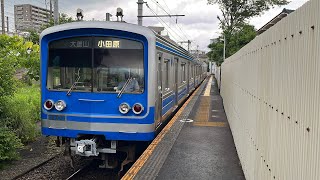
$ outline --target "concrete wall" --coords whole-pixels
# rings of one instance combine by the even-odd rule
[[[256,38],[233,56],[228,58],[222,66],[222,93],[225,108],[236,146],[246,178],[248,180],[281,179],[286,180],[320,179],[320,17],[320,0],[311,0],[299,9],[285,18],[267,31]]]

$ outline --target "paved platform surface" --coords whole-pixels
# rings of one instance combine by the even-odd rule
[[[195,94],[193,95],[184,109],[167,133],[156,143],[155,147],[150,150],[150,156],[142,163],[138,162],[136,169],[133,174],[134,179],[156,179],[160,180],[179,179],[188,180],[201,179],[224,180],[241,180],[245,179],[237,153],[234,145],[233,138],[227,120],[223,107],[222,99],[218,91],[216,80],[212,78],[206,79]],[[189,119],[194,122],[181,122],[182,119]]]

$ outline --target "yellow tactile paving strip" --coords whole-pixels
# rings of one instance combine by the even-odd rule
[[[200,103],[199,101],[200,107],[197,108],[196,116],[194,121],[193,124],[194,126],[213,127],[226,127],[226,123],[224,122],[209,122],[210,116],[209,118],[211,106],[211,97],[210,95],[212,83],[213,77],[212,79],[212,75],[209,80],[203,96],[200,96]]]
[[[206,88],[204,94],[204,96],[210,96],[211,89],[213,77],[211,76],[209,80]]]
[[[197,108],[197,110],[195,120],[197,122],[208,122],[209,118],[210,110],[211,99],[210,96],[200,96],[200,98],[199,96],[200,100],[199,104],[201,106]]]
[[[196,126],[213,127],[225,127],[227,126],[225,122],[194,122],[193,125]]]
[[[132,180],[140,170],[152,153],[158,144],[162,139],[165,135],[171,128],[174,123],[178,118],[188,104],[199,89],[199,86],[197,89],[192,95],[184,104],[180,109],[170,121],[159,134],[152,142],[144,152],[139,158],[128,171],[122,178],[122,180]]]

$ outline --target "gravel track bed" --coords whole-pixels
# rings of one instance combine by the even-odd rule
[[[49,179],[51,180],[56,179],[65,179],[67,178],[78,169],[85,165],[89,162],[88,161],[84,161],[77,157],[75,160],[75,169],[71,168],[69,159],[61,153],[60,155],[46,163],[42,166],[31,171],[26,174],[18,179],[19,180],[33,180],[38,179],[36,180]]]
[[[117,168],[114,170],[108,169],[104,169],[98,168],[98,164],[97,163],[93,163],[88,167],[87,167],[78,173],[72,178],[70,179],[75,180],[91,180],[95,179],[110,180],[117,180],[121,178],[118,178],[118,168]]]

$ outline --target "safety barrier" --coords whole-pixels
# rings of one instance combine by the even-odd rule
[[[234,55],[226,60],[222,66],[222,84],[221,91],[225,108],[243,170],[247,180],[281,179],[286,180],[303,180],[320,179],[320,30],[320,0],[310,0],[299,9],[289,15],[264,33],[260,35]]]

